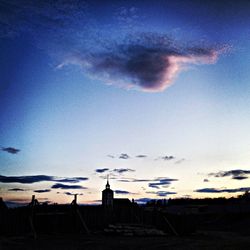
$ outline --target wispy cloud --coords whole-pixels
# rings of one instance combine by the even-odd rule
[[[171,178],[165,177],[156,177],[158,178],[149,179],[145,179],[127,178],[123,178],[117,179],[117,181],[122,182],[144,182],[148,183],[148,186],[152,188],[158,189],[167,187],[173,182],[178,181],[178,179]]]
[[[1,150],[7,152],[11,154],[16,154],[20,152],[20,149],[18,149],[11,147],[2,147]]]
[[[134,28],[137,24],[137,21],[139,17],[138,12],[138,8],[131,6],[133,7],[119,7],[114,14],[114,17],[116,21],[120,24],[121,28],[124,28],[130,30],[130,31],[134,29]]]
[[[0,175],[0,182],[5,183],[13,183],[30,184],[38,182],[48,181],[49,182],[54,182],[73,183],[77,183],[79,182],[88,180],[88,178],[86,177],[71,177],[67,178],[63,177],[59,177],[44,175],[40,175],[22,176],[4,176]]]
[[[88,178],[86,177],[75,177],[63,178],[53,177],[54,179],[52,180],[58,182],[73,183],[77,183],[79,182],[88,180]]]
[[[53,187],[50,188],[55,189],[87,189],[87,188],[80,185],[66,185],[61,183],[57,183],[51,186]]]
[[[108,177],[111,181],[111,179],[116,180],[118,178],[116,174],[115,176],[114,174],[109,172]],[[100,175],[98,176],[102,179],[106,179],[105,180],[107,179],[107,175]]]
[[[130,178],[120,178],[118,179],[117,180],[117,181],[122,182],[148,182],[153,180],[150,179],[144,179]]]
[[[248,178],[250,174],[250,170],[246,170],[236,169],[237,170],[221,171],[214,173],[210,173],[209,176],[220,177],[232,177],[232,179],[239,180],[243,180]]]
[[[182,158],[183,159],[180,159],[175,162],[175,164],[179,164],[183,163],[186,159]]]
[[[117,156],[112,155],[110,154],[106,156],[113,159],[117,158],[120,159],[128,160],[126,159],[131,159],[132,157],[126,153],[121,153],[121,154]],[[134,157],[139,158],[145,158],[148,156],[143,154],[139,154]]]
[[[223,189],[209,188],[204,188],[195,190],[194,192],[205,193],[234,193],[241,192],[250,191],[250,187],[241,187],[243,188],[227,189],[228,188]]]

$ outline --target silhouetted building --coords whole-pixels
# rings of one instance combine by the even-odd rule
[[[113,204],[114,208],[118,208],[127,207],[131,205],[131,201],[127,198],[116,198],[114,199],[113,200]]]
[[[114,194],[113,190],[110,189],[110,185],[108,179],[107,181],[106,187],[102,192],[102,206],[107,209],[120,209],[122,208],[131,206],[131,201],[127,198],[114,198]]]
[[[138,208],[136,203],[134,201],[133,203],[127,198],[114,198],[114,194],[113,190],[110,189],[110,185],[108,179],[107,182],[106,187],[102,192],[102,205],[104,209],[104,212],[105,220],[109,222],[126,222],[133,222],[135,218],[135,210]]]
[[[114,197],[113,199],[114,194],[113,190],[110,189],[109,181],[107,180],[106,188],[102,191],[102,206],[106,209],[113,209],[113,203]]]

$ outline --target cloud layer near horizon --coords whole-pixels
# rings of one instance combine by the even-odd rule
[[[71,177],[67,178],[63,177],[59,177],[44,175],[39,175],[21,176],[4,176],[0,175],[0,182],[5,183],[14,183],[29,184],[46,181],[51,182],[73,183],[77,183],[81,181],[85,181],[89,179],[86,177]]]
[[[55,184],[50,188],[55,189],[87,189],[87,188],[80,185],[66,185],[61,183],[57,183]]]
[[[222,189],[210,188],[204,188],[195,190],[195,192],[204,193],[230,193],[245,192],[250,190],[250,187],[243,187],[241,188],[228,189],[226,188]]]

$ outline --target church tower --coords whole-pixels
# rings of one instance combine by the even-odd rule
[[[112,209],[113,207],[113,190],[110,189],[109,181],[107,177],[107,182],[106,187],[102,192],[102,206],[107,209]]]

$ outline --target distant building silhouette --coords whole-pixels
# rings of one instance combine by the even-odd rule
[[[138,212],[135,211],[138,210],[138,206],[134,201],[134,199],[132,203],[128,198],[114,198],[114,192],[110,187],[109,181],[107,178],[107,183],[105,188],[102,192],[102,205],[104,213],[105,221],[108,223],[118,222],[121,223],[134,222],[137,216],[134,215]]]
[[[132,203],[131,202],[128,198],[114,198],[114,191],[111,189],[110,188],[109,180],[107,178],[107,182],[106,187],[102,192],[102,206],[106,209],[111,210],[115,209],[119,209],[131,206]]]
[[[107,182],[106,187],[102,192],[102,205],[105,209],[109,209],[112,210],[113,208],[114,192],[110,188],[109,180],[107,178]]]

